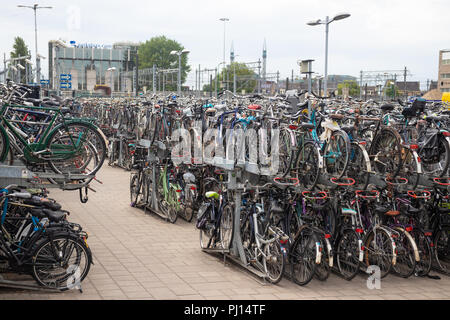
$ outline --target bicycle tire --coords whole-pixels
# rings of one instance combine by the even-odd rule
[[[49,282],[41,278],[42,274],[48,273],[52,268],[56,268],[58,264],[50,262],[55,258],[45,252],[52,251],[51,247],[60,245],[55,241],[69,241],[78,246],[76,250],[77,254],[76,262],[79,266],[81,262],[80,252],[85,257],[86,261],[81,273],[76,280],[80,283],[84,280],[88,273],[92,262],[92,256],[89,248],[84,241],[77,236],[65,232],[63,233],[59,233],[53,234],[53,240],[47,237],[37,241],[32,251],[32,265],[31,269],[33,278],[42,286],[50,288],[57,289],[62,291],[70,289],[71,275],[66,271],[71,267],[65,263],[61,268],[66,268],[64,276],[60,277],[62,270],[57,275],[60,279],[54,279]],[[42,271],[36,266],[42,265],[46,266]],[[45,247],[50,245],[50,248],[44,251]],[[74,249],[73,249],[69,251],[73,253]],[[61,252],[63,257],[65,252]],[[64,249],[67,249],[67,243]]]
[[[88,141],[89,145],[94,147],[96,160],[95,166],[91,169],[86,166],[90,163],[84,163],[82,167],[90,171],[80,170],[80,165],[77,165],[75,156],[66,159],[56,160],[51,159],[47,161],[50,167],[55,173],[62,174],[70,173],[74,174],[81,173],[95,175],[102,166],[107,154],[106,143],[98,128],[89,123],[79,122],[74,121],[66,124],[61,124],[54,128],[48,137],[46,147],[51,150],[55,148],[57,144],[52,143],[55,140],[67,138],[67,133],[74,134],[70,132],[70,128],[74,128],[75,133],[77,132],[76,128],[81,128],[87,130],[85,135],[83,136],[84,142]],[[76,133],[70,140],[80,140],[81,135],[76,136]],[[60,166],[63,165],[68,166],[70,171],[65,170]],[[62,131],[62,136],[58,138],[58,136]],[[74,169],[69,168],[73,165]]]
[[[380,274],[381,278],[387,277],[392,268],[392,260],[394,252],[394,248],[391,237],[387,232],[382,229],[378,229],[376,233],[381,236],[377,239],[378,244],[384,247],[379,250],[375,251],[372,246],[375,234],[373,229],[367,237],[365,243],[364,260],[366,267],[373,265],[377,265],[380,269]]]
[[[392,266],[392,270],[394,274],[403,278],[408,278],[413,274],[416,267],[416,262],[414,248],[417,247],[412,238],[408,237],[409,234],[402,228],[395,228],[395,230],[399,232],[400,236],[395,240],[396,246],[397,255],[396,264]]]
[[[303,286],[309,283],[312,279],[315,273],[316,266],[316,245],[317,239],[313,232],[304,227],[300,229],[298,234],[292,246],[289,251],[289,261],[291,268],[291,275],[293,282],[299,285]],[[296,273],[296,266],[300,271]]]
[[[332,132],[330,139],[326,146],[324,153],[324,161],[327,172],[329,174],[333,177],[340,179],[345,175],[349,161],[350,150],[351,150],[349,137],[345,131],[341,130],[337,130]],[[327,157],[327,152],[330,148],[334,149],[329,151],[334,154],[341,154],[336,158]],[[338,163],[340,168],[336,168]]]
[[[224,250],[229,250],[233,240],[234,230],[234,206],[229,203],[224,206],[222,210],[220,223],[219,227],[220,239],[221,245]]]
[[[359,234],[355,230],[351,229],[345,229],[342,233],[337,243],[336,258],[337,265],[339,272],[345,279],[349,281],[353,279],[358,273],[360,268],[359,253],[359,241],[361,240]]]

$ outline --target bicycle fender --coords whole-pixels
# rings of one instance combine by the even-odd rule
[[[9,136],[7,135],[6,131],[3,126],[0,126],[0,134],[4,136],[5,138],[5,147],[1,155],[0,156],[0,160],[1,162],[5,161],[9,150],[10,144]]]
[[[417,245],[410,233],[402,228],[398,227],[395,229],[399,230],[404,233],[412,244],[414,252],[415,258],[415,259],[418,263],[420,260],[419,249],[418,251]]]

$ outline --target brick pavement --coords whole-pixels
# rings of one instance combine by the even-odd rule
[[[220,257],[202,252],[199,247],[199,234],[193,223],[187,223],[180,218],[174,226],[157,216],[129,206],[129,181],[130,173],[118,168],[112,168],[105,165],[99,175],[104,184],[93,184],[98,193],[89,192],[90,199],[87,204],[80,204],[78,193],[58,190],[52,191],[51,196],[63,204],[63,208],[71,212],[70,220],[81,224],[89,234],[88,242],[92,250],[95,264],[82,284],[84,293],[74,291],[52,294],[0,288],[0,299],[189,299],[201,300],[224,299],[228,300],[303,299],[359,299],[363,300],[378,299],[450,299],[450,278],[442,275],[440,280],[413,277],[404,279],[390,275],[381,281],[381,290],[367,290],[365,275],[361,274],[349,282],[333,274],[325,283],[315,280],[303,288],[284,278],[278,285],[262,284],[257,278],[238,266],[230,262],[224,264]]]

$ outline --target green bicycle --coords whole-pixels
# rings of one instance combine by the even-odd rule
[[[101,168],[106,156],[106,140],[100,129],[89,120],[81,119],[65,118],[64,115],[70,110],[64,109],[47,107],[19,106],[5,104],[1,107],[0,116],[0,162],[4,163],[6,159],[12,155],[16,156],[30,166],[48,165],[56,174],[80,174],[93,175]],[[38,123],[20,119],[15,121],[10,115],[21,112],[31,114],[39,112],[49,113],[50,120]],[[19,124],[41,126],[40,134],[36,136],[26,134],[19,129]]]
[[[157,177],[158,184],[157,185],[157,198],[161,211],[167,218],[171,223],[176,223],[178,216],[178,214],[181,210],[181,205],[180,201],[181,197],[181,188],[178,184],[173,182],[169,177],[167,164],[160,169],[159,173],[159,177]]]

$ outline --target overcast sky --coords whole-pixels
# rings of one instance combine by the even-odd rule
[[[297,59],[314,59],[313,71],[324,74],[325,26],[307,26],[306,22],[343,12],[351,13],[351,17],[330,24],[329,43],[329,74],[346,74],[359,77],[360,70],[402,70],[406,65],[413,75],[407,80],[420,80],[423,87],[428,79],[437,80],[439,49],[450,49],[450,0],[444,0],[314,0],[229,0],[225,1],[203,0],[159,0],[95,1],[13,0],[2,2],[1,18],[3,29],[0,35],[0,53],[6,52],[9,57],[15,35],[23,37],[34,55],[34,22],[32,10],[17,8],[17,4],[53,6],[51,10],[43,9],[38,11],[38,52],[48,57],[48,41],[54,39],[74,40],[78,43],[112,44],[119,41],[145,41],[154,36],[164,35],[177,41],[190,50],[189,61],[193,71],[188,78],[188,85],[195,86],[195,69],[200,63],[202,67],[214,68],[223,58],[223,23],[218,18],[225,17],[230,19],[226,26],[226,58],[228,62],[231,42],[233,41],[237,61],[244,62],[256,61],[261,57],[263,42],[266,38],[268,53],[267,72],[280,71],[282,78],[290,76],[292,68],[299,75],[299,69],[296,63]],[[48,63],[46,59],[43,68],[44,74],[48,74]]]

